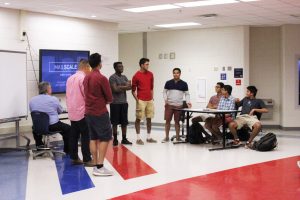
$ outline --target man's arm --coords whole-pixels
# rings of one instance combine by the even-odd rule
[[[131,87],[132,91],[132,94],[135,100],[138,101],[137,94],[136,95],[137,85],[137,80],[135,76],[133,76],[132,81],[132,89]]]
[[[108,78],[103,78],[102,84],[103,83],[102,85],[101,83],[102,90],[104,93],[104,97],[106,101],[107,105],[108,104],[112,103],[113,100],[112,93],[109,82],[107,79]]]
[[[166,89],[164,89],[163,92],[163,96],[165,103],[166,105],[167,103],[167,94],[168,90]]]
[[[265,108],[261,108],[259,109],[252,109],[249,114],[250,115],[254,115],[255,112],[262,113],[267,113],[268,111],[269,110]]]

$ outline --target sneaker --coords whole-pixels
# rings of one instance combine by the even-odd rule
[[[252,143],[246,142],[245,147],[247,149],[252,149]]]
[[[83,164],[83,161],[80,159],[75,159],[71,161],[73,165],[79,165]]]
[[[232,143],[232,146],[240,146],[241,143],[239,139],[234,139]]]
[[[162,141],[162,143],[166,143],[169,142],[169,138],[164,138]]]
[[[152,138],[150,138],[146,140],[148,143],[157,143],[157,141]]]
[[[115,139],[113,141],[113,146],[117,146],[118,145],[118,141],[119,140]]]
[[[132,145],[132,142],[128,141],[126,137],[125,139],[122,139],[121,144],[128,145]]]
[[[180,138],[176,138],[173,143],[180,143],[185,142]]]
[[[137,139],[139,140],[136,140],[136,144],[140,145],[144,145],[144,143],[141,139]]]
[[[87,162],[84,162],[84,166],[87,167],[94,167],[95,165],[93,161],[91,160]]]
[[[98,176],[112,176],[113,174],[113,172],[107,169],[103,166],[104,167],[99,168],[99,169],[96,167],[93,168],[93,175]]]

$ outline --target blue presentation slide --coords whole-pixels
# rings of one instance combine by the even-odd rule
[[[81,59],[88,59],[89,55],[89,51],[81,51],[59,50],[40,50],[40,81],[46,81],[51,83],[53,93],[65,93],[66,87],[66,82],[69,76],[75,73],[78,67],[78,64]]]

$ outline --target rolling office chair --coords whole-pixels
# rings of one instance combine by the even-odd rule
[[[35,160],[37,156],[48,154],[53,160],[54,158],[54,154],[59,154],[64,155],[66,154],[62,151],[59,151],[52,148],[51,149],[50,142],[50,137],[55,134],[60,133],[60,131],[57,131],[53,132],[49,131],[49,117],[47,113],[36,111],[32,111],[31,114],[33,125],[33,129],[37,134],[45,136],[43,137],[44,141],[45,147],[35,151],[33,151],[33,159]]]

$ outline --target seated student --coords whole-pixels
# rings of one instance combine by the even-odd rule
[[[237,129],[241,129],[244,125],[246,125],[253,130],[251,134],[250,137],[245,146],[247,148],[251,148],[253,139],[255,138],[261,129],[261,123],[258,118],[257,115],[261,115],[261,113],[267,113],[268,111],[264,103],[261,99],[256,99],[257,89],[255,86],[248,86],[247,89],[246,93],[246,97],[244,98],[239,102],[236,103],[238,107],[242,106],[241,115],[237,116],[236,120],[232,121],[229,125],[230,132],[233,134],[234,140],[234,144],[238,145],[240,142],[237,135]]]
[[[29,105],[30,112],[35,111],[44,112],[48,114],[49,118],[49,131],[61,131],[61,135],[63,136],[64,146],[64,151],[65,153],[69,153],[68,144],[68,137],[71,129],[70,125],[64,123],[60,121],[59,122],[59,117],[58,115],[63,112],[63,109],[59,102],[59,101],[56,97],[52,96],[51,97],[52,91],[51,86],[49,82],[41,82],[38,87],[39,91],[39,95],[38,95],[34,97],[30,100]],[[37,134],[33,129],[33,134],[37,148],[43,146],[44,144],[42,140],[42,135],[37,135]]]
[[[231,96],[232,90],[232,86],[228,85],[224,85],[224,86],[221,91],[222,91],[222,96],[218,105],[217,109],[220,110],[235,110],[235,98]],[[210,120],[210,122],[205,124],[205,127],[211,132],[215,139],[216,138],[220,138],[222,134],[221,133],[219,128],[222,124],[223,123],[222,118],[220,115],[216,115],[215,117]],[[226,114],[225,117],[225,122],[228,123],[232,121],[233,119],[233,118],[232,114]]]
[[[218,81],[215,87],[215,91],[217,94],[211,97],[206,107],[210,109],[217,109],[219,102],[222,96],[222,88],[224,87],[224,83]],[[193,123],[205,121],[205,128],[209,129],[212,125],[213,121],[212,120],[214,117],[214,115],[210,114],[201,114],[201,115],[194,117],[192,120]],[[202,129],[201,131],[208,137],[210,137],[210,135],[205,131],[203,127],[200,128]],[[216,140],[219,138],[213,134],[212,136],[212,140]]]

